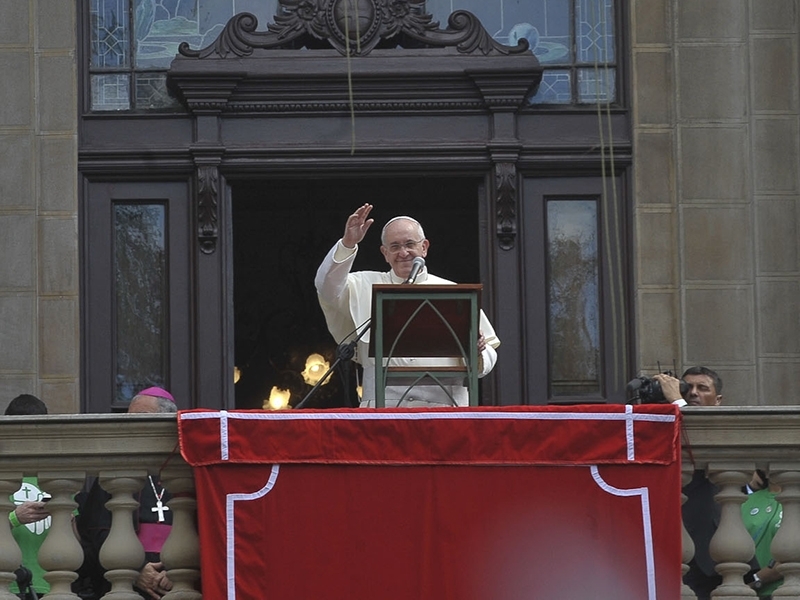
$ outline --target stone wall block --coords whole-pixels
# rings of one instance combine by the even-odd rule
[[[28,294],[0,295],[0,369],[7,371],[35,372],[34,336],[35,332],[35,299],[32,293]]]
[[[694,120],[745,119],[747,112],[747,94],[744,90],[748,89],[747,49],[742,45],[705,45],[680,47],[677,54],[678,90],[678,116],[681,121]]]
[[[72,0],[47,0],[46,9],[37,11],[37,23],[38,27],[37,44],[38,49],[63,49],[74,51],[76,44],[76,3]]]
[[[7,84],[0,86],[0,126],[30,126],[33,120],[32,71],[32,52],[23,50],[5,50],[0,52],[0,81],[15,83],[13,85]]]
[[[677,291],[667,291],[640,292],[638,304],[638,320],[640,333],[639,337],[638,362],[635,366],[636,370],[653,370],[659,364],[671,367],[673,360],[680,364],[680,351],[678,338],[675,334],[678,329],[678,314]],[[641,331],[646,331],[647,335],[642,335]]]
[[[751,77],[753,93],[753,111],[798,111],[798,84],[796,74],[798,70],[797,55],[797,47],[792,37],[783,38],[756,38],[751,41]]]
[[[774,354],[791,354],[800,355],[800,316],[798,316],[798,298],[800,298],[800,281],[794,280],[761,280],[757,286],[760,325],[759,330],[759,353]]]
[[[757,118],[754,123],[754,163],[755,179],[754,183],[756,192],[794,192],[798,190],[798,126],[797,117],[787,118],[779,118]]]
[[[44,295],[63,294],[72,294],[77,295],[79,282],[78,271],[78,238],[77,223],[74,217],[65,218],[42,218],[39,223],[39,233],[40,293]]]
[[[40,380],[41,397],[48,407],[49,414],[67,414],[80,413],[80,402],[78,381],[74,380]]]
[[[638,125],[669,125],[673,122],[672,95],[671,91],[674,87],[672,67],[672,55],[670,51],[658,51],[634,52],[634,67],[637,90],[635,107]]]
[[[682,210],[681,225],[683,233],[683,247],[682,256],[684,273],[687,281],[715,281],[719,282],[732,281],[749,282],[753,276],[752,251],[752,228],[750,208],[744,204],[723,207],[711,206],[687,207]]]
[[[675,231],[675,215],[670,213],[654,213],[640,212],[637,224],[637,254],[638,258],[637,271],[637,280],[639,285],[656,285],[673,286],[677,285],[677,266],[676,262],[678,237]]]
[[[798,374],[800,370],[800,361],[794,359],[783,361],[774,361],[766,360],[761,362],[760,373],[761,389],[759,393],[760,404],[767,405],[798,405]]]
[[[39,166],[38,170],[39,184],[39,202],[40,210],[47,212],[52,211],[67,212],[73,214],[77,214],[77,140],[75,136],[64,137],[42,136],[39,139]]]
[[[39,128],[41,132],[67,131],[75,131],[77,126],[77,114],[76,105],[77,81],[76,62],[74,56],[58,56],[40,55],[38,59],[39,79],[39,107],[38,114]]]
[[[23,290],[33,290],[35,281],[35,217],[31,214],[13,214],[0,214],[0,280],[0,290],[8,291]]]
[[[755,315],[751,286],[726,287],[716,288],[690,288],[685,291],[683,310],[685,325],[686,364],[730,363],[734,362],[751,363],[756,359],[754,353],[755,345],[753,337]]]
[[[74,377],[79,367],[79,357],[78,300],[75,296],[65,298],[43,298],[39,300],[39,328],[40,366],[39,371],[40,377]]]
[[[670,4],[667,0],[632,0],[632,28],[632,42],[634,46],[642,44],[665,44],[669,42],[672,35],[671,29]]]
[[[795,31],[797,16],[797,5],[796,0],[771,0],[767,2],[763,2],[756,0],[750,2],[752,30],[755,31],[790,32]]]
[[[663,204],[672,206],[675,202],[674,191],[676,172],[674,157],[674,139],[672,133],[668,131],[639,130],[635,135],[635,153],[637,158],[634,173],[637,205]]]
[[[746,0],[704,0],[700,2],[673,0],[677,14],[677,35],[679,40],[712,39],[741,40],[745,38],[748,28],[748,4],[754,4]]]
[[[9,133],[0,135],[0,165],[2,165],[2,176],[0,176],[0,208],[32,208],[35,202],[33,156],[33,137],[31,133]]]
[[[787,273],[800,272],[800,246],[798,242],[800,235],[798,228],[800,221],[800,200],[796,197],[779,198],[761,198],[756,203],[756,220],[758,231],[757,266],[759,274],[774,273]]]
[[[723,127],[680,127],[679,171],[682,184],[681,193],[684,200],[698,199],[705,200],[722,199],[744,201],[749,194],[747,176],[749,169],[747,132],[745,126]]]
[[[32,9],[35,5],[30,2],[19,0],[0,0],[0,14],[2,14],[2,18],[0,18],[0,44],[7,45],[29,45],[31,42],[31,36],[30,27],[31,23],[30,14]]]

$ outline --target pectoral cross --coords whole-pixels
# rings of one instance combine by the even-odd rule
[[[164,512],[170,510],[169,507],[165,506],[160,499],[158,499],[155,507],[151,508],[151,512],[158,512],[158,522],[164,522],[165,520]]]

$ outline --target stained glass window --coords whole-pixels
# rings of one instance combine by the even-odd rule
[[[614,18],[614,0],[427,0],[426,8],[445,29],[448,16],[456,10],[467,10],[475,14],[497,41],[515,46],[521,38],[527,39],[531,49],[545,69],[538,93],[530,100],[531,104],[579,104],[612,103],[616,101],[616,38]]]
[[[249,12],[257,16],[260,31],[273,21],[279,4],[278,0],[90,0],[91,110],[108,111],[177,108],[177,103],[166,91],[166,73],[180,43],[186,41],[193,48],[206,47],[214,41],[232,16],[242,12]],[[467,10],[474,13],[493,37],[503,43],[514,45],[522,38],[527,39],[533,52],[545,68],[542,84],[537,94],[530,99],[531,104],[577,104],[612,103],[617,99],[616,37],[614,19],[614,0],[426,0],[426,10],[446,29],[449,14],[457,10]]]
[[[90,39],[91,111],[108,111],[158,109],[174,109],[179,105],[168,93],[166,87],[166,72],[177,53],[179,44],[186,41],[194,48],[205,47],[213,42],[233,15],[242,12],[250,12],[259,19],[259,29],[265,29],[275,13],[278,0],[90,0]]]

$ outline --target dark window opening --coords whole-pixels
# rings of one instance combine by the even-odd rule
[[[308,357],[317,353],[332,365],[338,341],[330,336],[317,300],[314,279],[319,264],[332,245],[341,237],[348,214],[366,202],[373,204],[373,224],[359,250],[354,270],[389,270],[379,250],[381,229],[387,220],[401,214],[419,219],[431,244],[427,264],[431,273],[461,283],[480,283],[479,186],[482,180],[471,178],[416,178],[341,179],[248,181],[232,183],[232,195],[235,365],[240,376],[235,386],[235,404],[238,409],[262,408],[274,387],[291,392],[289,404],[295,406],[313,387],[303,379]],[[336,372],[328,383],[319,387],[305,408],[346,407],[354,402],[355,374],[344,382]]]

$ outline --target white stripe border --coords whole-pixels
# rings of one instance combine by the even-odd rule
[[[261,413],[216,411],[188,412],[178,415],[182,420],[225,419],[284,421],[329,420],[333,421],[432,420],[541,420],[557,421],[578,420],[660,422],[671,423],[676,421],[677,416],[633,412],[631,405],[626,405],[626,411],[618,413],[541,412],[456,412],[440,413],[436,412],[392,413],[322,413],[279,412]]]

